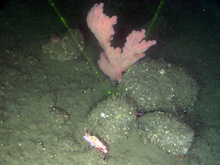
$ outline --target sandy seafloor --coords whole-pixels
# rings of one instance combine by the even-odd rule
[[[58,3],[58,7],[70,26],[81,28],[85,36],[85,52],[103,79],[102,83],[84,56],[68,61],[54,61],[42,52],[42,45],[51,42],[50,38],[53,34],[65,32],[65,27],[59,19],[53,9],[46,0],[37,2],[33,0],[28,2],[15,0],[6,3],[1,7],[0,24],[0,119],[0,165],[7,165],[76,165],[98,164],[121,165],[127,164],[134,165],[173,165],[177,164],[192,165],[220,165],[220,159],[220,31],[220,4],[214,1],[199,1],[192,3],[188,1],[173,2],[167,1],[161,9],[161,14],[167,21],[166,30],[164,30],[164,36],[157,38],[157,44],[151,51],[151,58],[162,58],[168,62],[179,66],[186,70],[197,82],[200,87],[198,99],[193,111],[188,118],[188,124],[195,130],[195,138],[191,148],[182,161],[152,144],[143,145],[140,140],[135,128],[131,129],[128,139],[120,143],[108,145],[108,155],[103,155],[88,144],[84,139],[84,127],[89,127],[86,117],[96,104],[108,97],[106,87],[114,92],[117,83],[109,81],[99,69],[97,63],[101,49],[91,33],[86,26],[86,14],[96,1],[90,2],[87,6],[81,7],[82,11],[72,11],[70,6],[76,3],[85,3],[85,1],[66,1],[66,3]],[[106,1],[104,6],[112,7]],[[150,39],[154,39],[153,34]]]

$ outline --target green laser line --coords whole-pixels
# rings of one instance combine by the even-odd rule
[[[164,0],[161,0],[159,5],[158,6],[158,7],[152,20],[146,32],[145,37],[145,39],[148,35],[153,25],[154,24],[157,17],[164,3]],[[126,77],[127,73],[130,72],[132,65],[131,65],[126,72],[123,77]],[[118,88],[118,92],[116,93],[120,93],[122,86],[123,82],[122,84],[121,82]]]
[[[161,0],[159,5],[152,20],[146,32],[145,37],[146,39],[153,25],[154,24],[157,17],[164,3],[164,0]]]
[[[98,77],[101,82],[102,82],[104,86],[107,91],[108,94],[111,94],[112,93],[107,87],[104,83],[102,78],[101,77],[98,73],[97,71],[90,60],[89,59],[87,55],[78,41],[70,29],[65,20],[60,13],[56,7],[52,0],[49,0],[50,4],[54,9],[56,13],[60,19],[63,23],[65,27],[66,27],[70,34],[72,38],[73,38],[80,50],[83,54],[84,56],[87,60],[91,66],[95,73]]]

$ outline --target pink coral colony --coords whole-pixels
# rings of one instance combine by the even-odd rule
[[[123,49],[116,47],[118,48],[111,47],[111,41],[115,32],[113,27],[117,22],[117,16],[112,16],[111,18],[103,13],[103,9],[104,3],[95,4],[90,11],[87,16],[87,22],[88,26],[95,36],[99,42],[100,46],[103,48],[104,52],[101,52],[98,62],[100,69],[109,77],[111,81],[118,80],[116,81],[121,82],[122,78],[122,73],[128,70],[130,66],[145,56],[144,52],[151,46],[156,44],[156,40],[150,41],[142,40],[145,36],[145,30],[137,31],[133,30],[127,37]]]

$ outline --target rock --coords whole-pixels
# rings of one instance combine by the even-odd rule
[[[136,118],[136,115],[133,107],[129,105],[125,99],[124,97],[112,95],[108,99],[101,102],[92,110],[88,118],[89,122],[92,125],[88,128],[91,132],[92,130],[92,135],[94,135],[98,137],[101,137],[104,141],[109,143],[122,141],[123,140],[129,135],[129,132],[132,122],[133,124]]]
[[[140,133],[142,143],[146,143],[145,144],[149,142],[155,144],[167,152],[177,156],[181,156],[186,155],[193,141],[194,137],[194,131],[188,126],[175,117],[174,118],[171,114],[167,114],[163,112],[157,111],[154,112],[150,112],[143,116],[137,119],[138,129],[139,135]]]

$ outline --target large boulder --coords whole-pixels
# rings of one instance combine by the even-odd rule
[[[194,131],[188,126],[182,122],[177,118],[172,116],[171,114],[167,114],[163,112],[157,111],[153,112],[150,112],[143,116],[137,119],[138,131],[140,135],[141,142],[145,144],[149,142],[155,144],[167,152],[177,156],[181,156],[186,155],[193,141],[194,137]]]
[[[82,53],[78,45],[79,43],[82,49],[86,48],[85,47],[84,38],[82,32],[78,29],[72,29],[70,34],[69,30],[65,33],[61,35],[55,35],[51,36],[51,40],[47,43],[43,45],[42,44],[42,49],[45,55],[56,61],[62,61],[73,60],[79,58],[79,56],[82,56]],[[77,44],[71,34],[72,33],[78,42]]]
[[[135,105],[142,111],[148,112],[154,110],[161,110],[166,111],[172,113],[177,111],[181,111],[187,113],[192,110],[197,99],[198,87],[192,77],[190,76],[179,67],[176,67],[161,60],[157,61],[153,60],[149,58],[147,58],[140,62],[133,65],[130,70],[124,75],[122,85],[121,93],[132,100],[133,100]]]
[[[133,122],[134,124],[136,117],[136,115],[133,107],[129,105],[125,99],[125,98],[118,96],[112,95],[105,100],[99,103],[98,104],[91,112],[88,118],[89,124],[90,122],[89,130],[93,132],[91,133],[96,136],[101,137],[104,141],[109,143],[122,141],[123,140],[129,135],[129,130]]]

